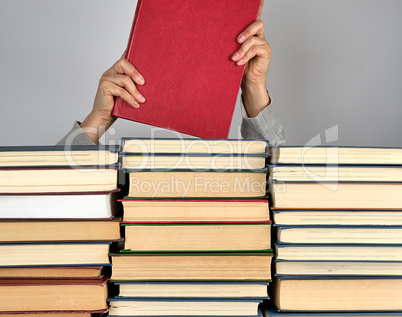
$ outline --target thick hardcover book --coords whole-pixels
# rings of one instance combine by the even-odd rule
[[[222,154],[190,153],[135,153],[122,153],[122,168],[132,170],[144,171],[171,170],[178,169],[199,171],[200,170],[231,170],[235,171],[261,169],[265,168],[268,155],[263,153],[257,154]]]
[[[283,146],[271,149],[271,162],[278,164],[294,164],[299,165],[316,164],[331,165],[329,164],[355,165],[402,165],[402,148],[392,147],[364,147],[344,146],[340,147],[334,146],[316,146],[312,147],[302,146]]]
[[[122,168],[130,170],[171,170],[176,169],[199,170],[243,170],[262,169],[266,167],[267,163],[269,142],[264,140],[214,139],[194,139],[182,138],[178,139],[166,138],[122,138],[122,151],[120,154],[122,161]]]
[[[121,140],[121,153],[142,154],[148,153],[151,154],[202,154],[206,154],[210,155],[219,154],[269,154],[269,140],[243,139],[210,139],[188,138],[141,138],[123,137]]]
[[[54,266],[50,267],[46,266],[44,267],[0,267],[0,275],[1,279],[99,279],[103,278],[104,272],[106,275],[106,267],[100,266]]]
[[[66,167],[14,168],[0,168],[0,194],[35,194],[58,193],[99,192],[112,191],[117,189],[117,184],[118,166],[94,166],[90,167]]]
[[[354,278],[350,277],[308,278],[291,278],[283,277],[274,279],[273,303],[281,310],[288,311],[325,311],[329,312],[338,311],[365,311],[369,312],[378,311],[398,311],[402,310],[402,277],[375,277],[362,277]]]
[[[275,276],[353,276],[402,276],[402,262],[392,261],[385,262],[383,261],[378,262],[376,261],[323,261],[316,260],[308,261],[297,261],[275,260]]]
[[[55,167],[78,166],[102,166],[115,165],[118,161],[118,156],[119,146],[2,146],[0,149],[0,167],[4,168],[19,167],[47,167],[51,166]]]
[[[330,166],[324,165],[289,165],[281,164],[281,165],[272,165],[272,180],[279,182],[300,182],[307,182],[311,181],[322,182],[382,182],[388,183],[393,182],[402,182],[402,166],[375,166],[371,165],[367,166],[361,165],[349,165],[345,166],[339,165]]]
[[[402,244],[392,244],[295,244],[275,243],[275,255],[277,259],[282,260],[309,261],[389,261],[402,261]]]
[[[44,219],[48,220],[63,219],[76,219],[84,220],[109,219],[117,212],[116,203],[119,190],[115,190],[110,192],[85,192],[73,194],[69,193],[61,194],[57,193],[17,195],[0,195],[0,219]]]
[[[78,311],[36,311],[32,312],[30,311],[8,312],[0,312],[0,316],[3,317],[89,317],[102,315],[108,312],[108,309],[103,309],[101,310]]]
[[[182,299],[169,299],[157,298],[153,299],[133,298],[115,298],[110,298],[110,315],[113,316],[197,316],[231,316],[235,315],[240,316],[258,316],[258,307],[262,300],[260,299],[253,299],[247,300],[238,298],[230,300],[218,299],[217,298],[200,300],[188,298]]]
[[[99,310],[103,310],[107,308],[107,277],[100,280],[9,280],[0,280],[0,297],[2,301],[0,312],[23,312],[28,311],[32,312],[39,311],[67,311],[74,310],[78,311]]]
[[[402,225],[402,210],[328,210],[324,209],[310,210],[300,210],[296,209],[280,210],[273,208],[273,217],[274,223],[281,225],[387,225],[391,226],[396,225]]]
[[[204,138],[227,138],[236,102],[244,67],[238,66],[231,60],[231,56],[241,47],[236,40],[238,35],[257,18],[260,0],[220,0],[191,1],[175,0],[170,1],[160,0],[140,0],[138,3],[126,54],[126,58],[132,63],[145,78],[145,85],[137,87],[147,100],[136,110],[118,97],[112,114],[115,116],[164,128]]]
[[[322,244],[326,243],[349,244],[402,244],[402,226],[340,226],[333,225],[321,226],[317,225],[313,226],[297,225],[290,226],[284,225],[275,225],[277,228],[277,238],[280,242],[287,243],[291,243]]]
[[[252,299],[269,299],[268,292],[268,282],[119,282],[114,284],[119,287],[119,297],[152,298],[207,298],[232,299],[237,298]]]
[[[178,170],[158,172],[144,172],[126,171],[129,175],[129,187],[128,196],[131,198],[228,198],[261,198],[266,195],[266,185],[267,169],[259,170],[231,171],[198,171]]]
[[[124,209],[123,222],[195,222],[229,222],[240,221],[244,222],[253,221],[264,221],[269,220],[269,207],[268,200],[264,199],[190,199],[124,199],[119,201],[121,201]]]
[[[265,221],[263,222],[233,223],[189,223],[185,224],[181,223],[159,223],[151,224],[139,223],[123,224],[125,227],[125,249],[129,249],[135,251],[217,251],[240,250],[244,251],[251,250],[267,250],[271,248],[271,221]]]
[[[0,221],[0,242],[33,242],[48,241],[52,242],[61,241],[114,241],[120,239],[120,229],[119,224],[120,218],[114,218],[113,220],[107,221],[103,220],[71,221],[49,221],[27,220]]]
[[[263,308],[263,316],[266,317],[344,317],[371,317],[392,316],[402,316],[401,312],[294,312],[278,311],[277,309],[268,307],[269,308]]]
[[[144,252],[135,252],[117,253],[111,254],[113,270],[112,271],[112,279],[115,281],[268,281],[272,278],[270,269],[272,256],[272,252],[259,252],[211,252],[207,253],[197,252],[171,252],[167,253],[159,252],[152,253]]]
[[[402,182],[388,183],[382,182],[281,182],[271,181],[271,187],[273,202],[273,207],[277,209],[331,209],[335,210],[344,209],[354,209],[367,210],[371,209],[388,210],[402,210]]]
[[[46,266],[64,266],[91,265],[89,266],[99,265],[103,266],[110,265],[108,255],[110,243],[104,242],[77,243],[31,243],[9,244],[0,244],[0,267],[23,267]]]

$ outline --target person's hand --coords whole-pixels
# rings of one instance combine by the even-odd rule
[[[238,66],[245,65],[244,73],[242,83],[256,85],[265,85],[270,64],[271,50],[269,43],[265,40],[264,29],[264,23],[260,20],[256,20],[250,25],[238,36],[237,41],[243,45],[240,48],[232,57]]]
[[[266,84],[266,80],[270,64],[271,54],[271,49],[269,43],[266,41],[264,31],[264,23],[260,20],[256,20],[243,31],[238,36],[237,41],[243,45],[232,55],[232,59],[238,66],[245,65],[245,68],[241,85],[244,103],[247,113],[251,117],[255,117],[266,107],[270,104],[270,98],[267,92]],[[261,4],[259,17],[261,14],[262,5]]]
[[[92,111],[81,124],[81,128],[85,131],[88,136],[94,143],[98,143],[99,139],[106,130],[115,122],[116,118],[112,116],[112,110],[114,105],[115,97],[120,97],[130,105],[135,108],[140,107],[140,103],[145,102],[145,99],[138,90],[136,85],[142,85],[146,82],[143,77],[129,61],[122,56],[116,63],[101,76],[96,94]]]

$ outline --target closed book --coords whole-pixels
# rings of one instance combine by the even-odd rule
[[[278,164],[300,164],[304,165],[311,164],[337,164],[348,165],[352,164],[361,165],[402,165],[402,148],[394,147],[368,147],[346,146],[316,146],[312,147],[306,146],[281,146],[276,148],[271,148],[271,162]]]
[[[153,0],[139,0],[126,53],[126,57],[145,78],[145,85],[137,87],[146,99],[140,108],[135,109],[118,97],[111,115],[204,138],[227,138],[242,77],[244,66],[237,66],[230,58],[242,46],[236,40],[239,34],[257,18],[260,0],[232,0],[193,2]]]
[[[117,187],[117,178],[118,166],[94,166],[92,167],[52,167],[30,168],[0,168],[0,194],[21,194],[34,193],[38,194],[51,193],[60,193],[97,192],[114,191]]]
[[[123,221],[128,222],[219,222],[225,222],[240,221],[244,222],[251,221],[264,221],[269,220],[269,204],[267,199],[186,199],[123,199],[122,202],[124,210]]]
[[[125,227],[125,249],[135,251],[225,251],[267,250],[271,248],[270,238],[271,236],[271,221],[242,223],[189,223],[185,224],[181,223],[154,223],[156,224],[126,223],[122,225]]]
[[[402,276],[402,262],[394,261],[390,261],[386,262],[382,261],[326,261],[319,260],[305,261],[298,261],[276,260],[274,265],[275,267],[276,276]]]
[[[69,193],[55,193],[15,195],[0,195],[0,208],[1,210],[0,219],[44,219],[48,220],[53,219],[80,219],[84,220],[95,219],[111,219],[117,211],[116,202],[119,190],[115,189],[114,191],[104,192],[85,192],[73,194]]]
[[[402,245],[382,244],[299,244],[295,244],[275,243],[275,253],[276,259],[282,260],[329,261],[395,261],[399,262],[402,261]]]
[[[344,209],[355,209],[366,210],[370,209],[387,210],[402,210],[402,182],[392,183],[366,182],[320,182],[277,182],[273,181],[271,190],[273,198],[273,207],[277,209],[331,209],[335,210]]]
[[[212,252],[207,253],[199,252],[176,252],[164,253],[133,252],[129,253],[117,253],[111,254],[113,268],[112,273],[112,280],[117,281],[208,281],[269,281],[271,277],[271,273],[270,269],[271,263],[272,253],[268,252],[224,252],[226,253]]]
[[[366,277],[352,278],[289,278],[283,277],[274,279],[273,303],[281,310],[286,311],[361,311],[371,312],[376,311],[395,311],[402,310],[402,278],[370,278]]]
[[[376,166],[372,165],[368,166],[360,165],[350,165],[346,166],[338,165],[331,166],[323,165],[272,165],[272,180],[279,182],[285,182],[289,181],[294,182],[300,181],[301,182],[311,181],[322,182],[381,182],[402,182],[402,166]]]
[[[107,285],[106,287],[107,278],[98,281],[90,280],[0,280],[0,297],[2,300],[0,311],[5,312],[16,312],[65,311],[78,311],[103,310],[107,308]]]
[[[269,207],[267,199],[186,199],[121,199],[124,208],[123,221],[128,222],[134,222],[138,221],[147,222],[191,222],[195,221],[202,222],[253,221],[264,221],[269,220]]]
[[[391,316],[401,316],[401,312],[349,312],[345,311],[341,312],[294,312],[278,311],[274,306],[273,308],[268,306],[267,308],[263,308],[263,316],[266,317],[344,317],[351,316],[358,317],[370,317]]]
[[[266,194],[266,169],[254,170],[237,172],[199,171],[176,170],[168,172],[129,172],[129,197],[144,198],[207,198],[211,197],[216,198],[237,198],[264,197]]]
[[[207,299],[199,300],[184,298],[186,299],[164,299],[120,298],[110,298],[110,316],[231,316],[235,315],[240,316],[258,316],[258,307],[262,300],[258,299],[243,300],[241,299],[230,300],[218,299]]]
[[[286,209],[282,210],[273,208],[273,219],[276,224],[281,225],[384,225],[389,226],[398,225],[402,225],[402,210],[327,210],[323,209],[309,210]]]
[[[402,244],[402,226],[338,226],[334,225],[330,226],[321,226],[317,225],[313,226],[295,226],[277,225],[276,236],[278,241],[285,243],[326,244],[326,243],[339,244]]]
[[[110,243],[103,242],[77,243],[29,243],[7,244],[0,244],[0,267],[22,267],[45,266],[63,266],[70,265],[74,266],[81,265],[110,265],[108,255]]]
[[[115,284],[119,289],[119,297],[152,298],[217,298],[221,299],[248,298],[248,299],[255,298],[268,299],[268,282],[120,282]]]
[[[173,154],[167,153],[145,154],[123,153],[122,156],[122,168],[141,171],[148,170],[172,170],[176,169],[193,170],[235,170],[246,170],[261,169],[265,168],[268,154],[241,154],[237,155],[231,154],[206,154],[202,153],[194,154],[185,154],[181,153]]]
[[[12,278],[17,279],[82,279],[98,279],[102,278],[105,267],[101,266],[44,266],[40,267],[0,267],[0,279],[10,279]]]
[[[118,161],[118,146],[0,146],[0,167],[47,167],[51,166],[55,167],[82,166],[80,167],[91,166],[106,166],[115,165]]]
[[[49,241],[53,242],[58,241],[111,241],[120,239],[120,228],[119,217],[109,221],[105,220],[69,221],[70,220],[60,221],[17,220],[11,221],[0,221],[0,242],[32,242]]]
[[[216,170],[227,170],[260,169],[265,168],[268,155],[268,141],[259,140],[215,139],[165,139],[157,138],[149,139],[141,138],[137,139],[127,138],[122,138],[122,151],[120,155],[122,158],[122,167],[126,169],[135,170],[163,170],[182,169],[195,170],[199,169]]]
[[[19,312],[10,312],[8,313],[0,312],[1,317],[88,317],[97,316],[94,314],[104,314],[108,312],[108,309],[104,309],[102,310],[79,311],[39,311],[31,312],[27,311]]]
[[[121,153],[123,154],[164,154],[206,154],[210,155],[219,154],[231,155],[242,154],[269,154],[269,140],[243,139],[210,139],[188,138],[135,138],[125,137],[121,139]]]

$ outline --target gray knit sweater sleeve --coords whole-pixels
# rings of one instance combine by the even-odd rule
[[[76,121],[73,127],[66,136],[65,136],[56,144],[59,145],[66,145],[70,146],[71,145],[95,145],[95,144],[87,135],[80,125],[80,122]]]
[[[270,145],[274,147],[284,144],[286,142],[285,139],[282,125],[276,116],[274,107],[272,104],[267,107],[260,112],[257,116],[252,118],[248,117],[248,116],[243,104],[241,104],[242,117],[241,132],[243,139],[261,139],[270,141]]]

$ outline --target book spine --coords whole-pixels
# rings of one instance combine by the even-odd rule
[[[142,5],[142,0],[138,0],[133,22],[131,31],[129,36],[127,48],[125,52],[125,58],[126,58],[131,55],[130,54],[132,50],[133,38],[135,33],[136,27],[138,20],[139,15]],[[124,101],[119,97],[117,97],[112,111],[112,115],[116,117],[120,117],[120,112],[119,110],[122,105]]]

